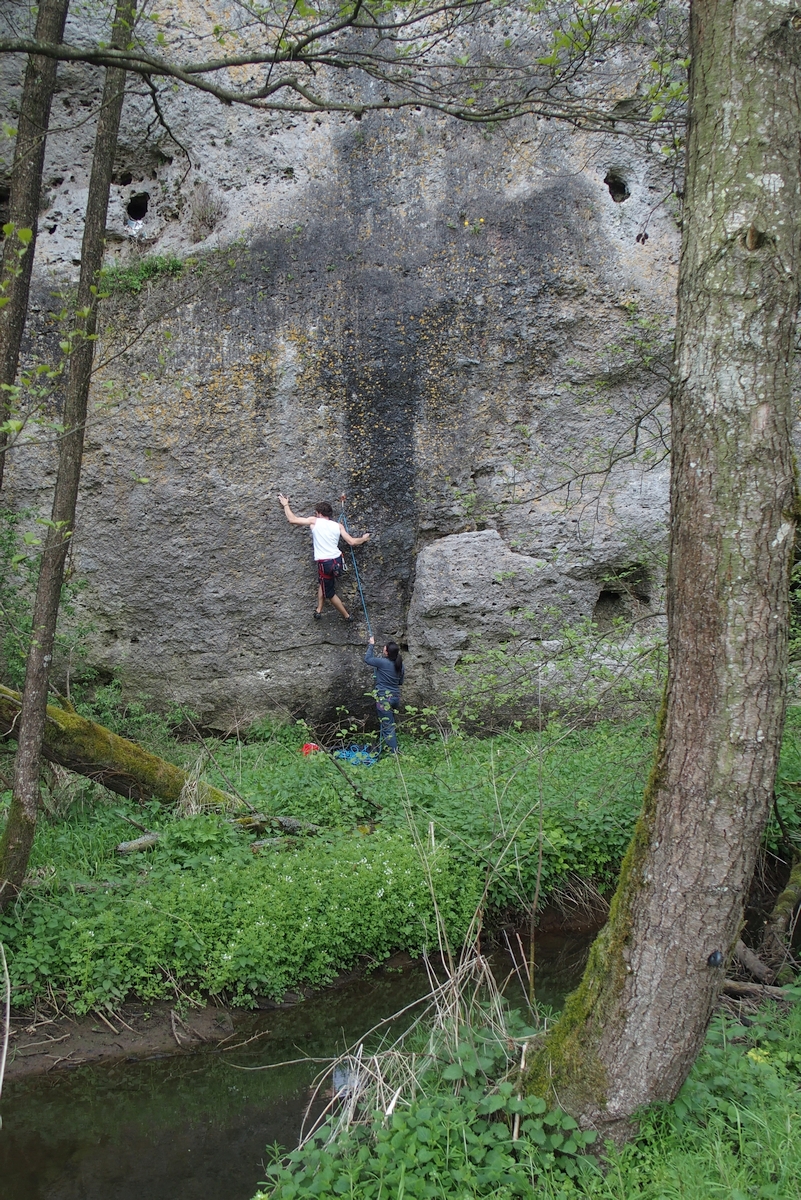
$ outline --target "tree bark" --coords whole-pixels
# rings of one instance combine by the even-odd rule
[[[125,71],[108,67],[98,120],[83,237],[81,268],[77,293],[75,326],[64,409],[59,464],[50,523],[44,545],[36,593],[20,720],[11,807],[0,847],[0,912],[11,902],[22,883],[34,837],[39,797],[39,777],[47,704],[47,689],[65,560],[75,520],[97,317],[97,282],[104,252],[107,209],[125,85]],[[118,0],[111,41],[112,46],[122,48],[128,44],[137,0]]]
[[[668,625],[668,681],[655,763],[607,922],[592,950],[585,975],[528,1074],[530,1089],[553,1096],[582,1121],[623,1137],[638,1106],[675,1097],[698,1053],[738,930],[763,828],[769,814],[784,716],[788,578],[796,515],[791,447],[790,364],[798,302],[801,221],[801,15],[785,6],[761,0],[693,0],[691,11],[691,75],[687,173],[674,374]]]
[[[9,205],[9,222],[16,229],[31,230],[31,239],[26,248],[13,233],[5,239],[0,277],[0,293],[6,302],[0,310],[0,385],[13,386],[16,376],[21,341],[25,323],[37,232],[45,148],[58,61],[50,57],[31,55],[28,60],[23,87],[11,179]],[[41,0],[35,34],[37,40],[57,44],[62,41],[69,0]],[[3,390],[0,394],[0,490],[2,486],[8,437],[2,428],[10,413],[9,393]]]
[[[102,726],[84,718],[72,710],[48,704],[46,712],[42,749],[43,757],[72,771],[92,779],[112,791],[129,798],[145,800],[155,797],[166,802],[178,802],[185,787],[191,782],[184,771]],[[0,738],[14,737],[22,708],[22,698],[19,693],[0,685]],[[205,783],[198,783],[199,798],[205,803],[229,807],[233,800],[228,794]]]

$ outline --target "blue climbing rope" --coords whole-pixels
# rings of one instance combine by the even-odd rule
[[[384,746],[384,740],[383,731],[380,731],[378,752],[374,755],[369,752],[369,747],[359,747],[355,745],[348,750],[336,751],[337,757],[345,758],[352,763],[360,763],[366,765],[372,765],[377,762]],[[350,550],[353,567],[367,627],[370,638],[374,638],[374,634],[369,617],[364,593],[353,547],[351,545]],[[340,521],[348,533],[350,533],[344,509],[345,494],[340,497],[343,507],[340,516]]]
[[[366,604],[363,588],[353,547],[351,545],[350,550],[352,562],[360,598],[364,613],[368,631],[370,637],[374,636]],[[339,518],[346,531],[350,534],[343,506],[343,510]],[[344,495],[340,498],[344,502]]]
[[[349,747],[334,751],[334,757],[344,760],[353,765],[373,766],[378,760],[380,752],[380,746],[378,754],[373,752],[372,748],[368,745],[360,746],[357,744],[353,744]]]

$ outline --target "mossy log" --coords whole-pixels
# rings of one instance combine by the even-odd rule
[[[761,954],[774,966],[779,967],[786,962],[789,950],[788,937],[794,913],[801,903],[801,858],[794,863],[787,885],[778,897],[773,910],[765,925],[762,938]]]
[[[223,791],[205,783],[192,781],[183,770],[102,726],[84,718],[68,706],[60,707],[52,704],[47,707],[43,752],[48,760],[89,778],[118,794],[141,801],[155,798],[167,802],[177,802],[186,786],[197,787],[197,798],[201,803],[229,807],[235,801]],[[13,690],[0,686],[0,738],[15,738],[21,709],[21,695]]]
[[[288,834],[298,835],[303,833],[312,834],[320,833],[321,829],[319,825],[292,817],[268,815],[255,813],[249,816],[233,818],[232,823],[245,831],[261,833],[277,828]]]
[[[161,840],[161,835],[157,832],[151,832],[143,835],[139,838],[118,844],[115,849],[118,854],[125,855],[139,852],[151,848]]]
[[[252,817],[238,818],[231,819],[230,823],[238,828],[248,831],[263,832],[270,828],[283,830],[285,834],[294,835],[318,833],[322,830],[320,826],[291,817],[275,816],[263,816],[258,814]],[[115,852],[124,855],[150,849],[161,840],[161,833],[145,831],[140,838],[118,844]],[[253,842],[250,847],[255,854],[266,847],[287,846],[293,844],[291,836],[276,836]]]

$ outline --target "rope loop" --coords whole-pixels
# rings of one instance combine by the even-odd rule
[[[333,752],[335,757],[346,761],[353,765],[357,765],[372,766],[378,761],[379,753],[375,753],[373,748],[369,745],[361,746],[353,743],[350,747],[337,750]]]

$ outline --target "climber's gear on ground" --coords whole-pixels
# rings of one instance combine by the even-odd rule
[[[378,760],[380,749],[377,753],[372,746],[367,745],[361,746],[354,744],[347,748],[343,748],[333,752],[336,758],[347,761],[349,764],[369,766],[374,765]]]

